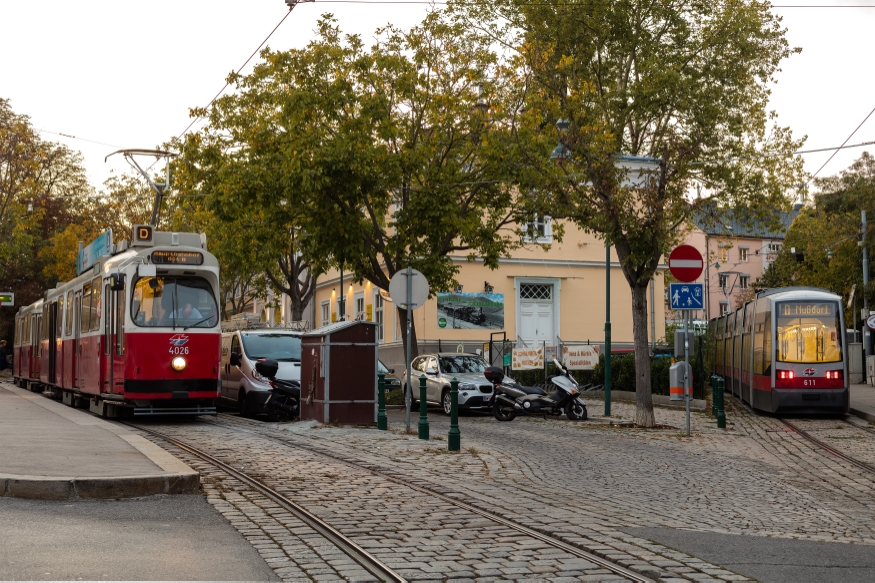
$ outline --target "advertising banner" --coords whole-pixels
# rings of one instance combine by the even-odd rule
[[[562,351],[562,364],[570,370],[593,370],[598,363],[600,354],[600,345],[571,345],[563,344]]]
[[[543,346],[535,348],[514,348],[512,352],[512,369],[517,370],[544,369],[544,351]]]
[[[500,330],[504,328],[504,294],[450,292],[446,293],[438,292],[437,297],[437,324],[440,329],[495,329]]]
[[[107,256],[112,254],[113,239],[112,230],[108,229],[93,241],[84,247],[77,256],[77,264],[76,268],[77,274],[81,274],[91,268],[100,257]]]

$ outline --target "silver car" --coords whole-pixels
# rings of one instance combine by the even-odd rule
[[[459,381],[458,405],[460,410],[476,410],[487,411],[493,392],[493,385],[484,377],[484,371],[489,365],[480,355],[465,353],[434,353],[421,355],[414,359],[411,364],[413,383],[412,402],[417,404],[420,394],[420,377],[425,374],[426,382],[426,403],[439,404],[448,416],[451,409],[450,383],[454,378]],[[402,374],[402,385],[408,390],[406,371]]]

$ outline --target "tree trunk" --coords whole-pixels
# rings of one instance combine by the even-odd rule
[[[295,302],[293,301],[289,303],[292,319],[291,317],[292,321],[301,321],[302,319],[304,306],[299,302]]]
[[[396,308],[401,328],[401,334],[404,351],[404,359],[406,359],[407,351],[407,309]],[[411,360],[418,356],[418,346],[415,325],[415,317],[411,327],[411,342],[412,340],[410,356]],[[406,369],[406,361],[405,363],[405,371]]]
[[[652,395],[650,358],[648,344],[647,284],[643,285],[632,287],[632,301],[633,331],[636,378],[636,424],[642,427],[653,427],[655,423]]]

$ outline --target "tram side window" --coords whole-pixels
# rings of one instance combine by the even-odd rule
[[[60,339],[63,331],[64,299],[62,295],[58,301],[54,303],[54,308],[56,327],[55,331],[56,339]]]
[[[72,334],[73,312],[73,290],[67,292],[66,303],[65,329],[65,333],[68,337]]]
[[[764,332],[768,305],[758,305],[754,323],[754,331],[753,335],[754,341],[754,374],[760,375],[764,374],[764,343],[766,334]]]
[[[116,321],[117,325],[116,334],[116,355],[124,355],[125,339],[125,290],[116,292]]]
[[[95,331],[100,330],[101,313],[102,309],[101,292],[101,278],[98,277],[93,280],[92,285],[91,316],[91,325],[90,330]]]
[[[770,309],[765,312],[765,318],[763,334],[764,341],[763,352],[763,375],[771,375],[772,369],[772,338],[771,325],[772,313]]]
[[[838,308],[836,302],[786,302],[778,305],[777,326],[777,360],[784,362],[811,363],[842,361],[841,330]]]
[[[92,296],[91,283],[86,283],[83,288],[80,307],[80,318],[79,323],[80,330],[85,331],[90,330],[91,322],[90,318],[91,314],[91,298]]]

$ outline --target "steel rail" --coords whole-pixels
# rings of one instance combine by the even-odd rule
[[[798,427],[792,423],[784,419],[778,419],[784,424],[803,437],[832,454],[865,471],[875,474],[875,467],[872,466],[845,454],[835,448],[816,438],[804,430]]]
[[[846,419],[842,419],[843,422],[856,428],[872,434],[875,435],[875,429],[874,429],[870,427],[866,427],[852,423]]]
[[[513,521],[450,497],[419,483],[414,484],[410,481],[400,479],[382,470],[371,465],[359,463],[350,459],[334,455],[296,442],[291,443],[262,431],[254,431],[205,419],[198,419],[202,422],[241,432],[253,434],[276,441],[288,447],[297,447],[364,470],[395,483],[436,498],[515,530],[577,557],[594,563],[617,574],[639,583],[653,583],[653,581],[631,570],[616,564],[595,554],[585,551],[565,542]],[[247,423],[257,427],[256,423],[247,420]]]
[[[404,578],[346,536],[296,503],[270,487],[208,454],[184,442],[154,430],[124,422],[119,422],[132,428],[154,435],[215,466],[235,478],[254,488],[282,506],[341,550],[370,573],[382,581],[406,583]]]

